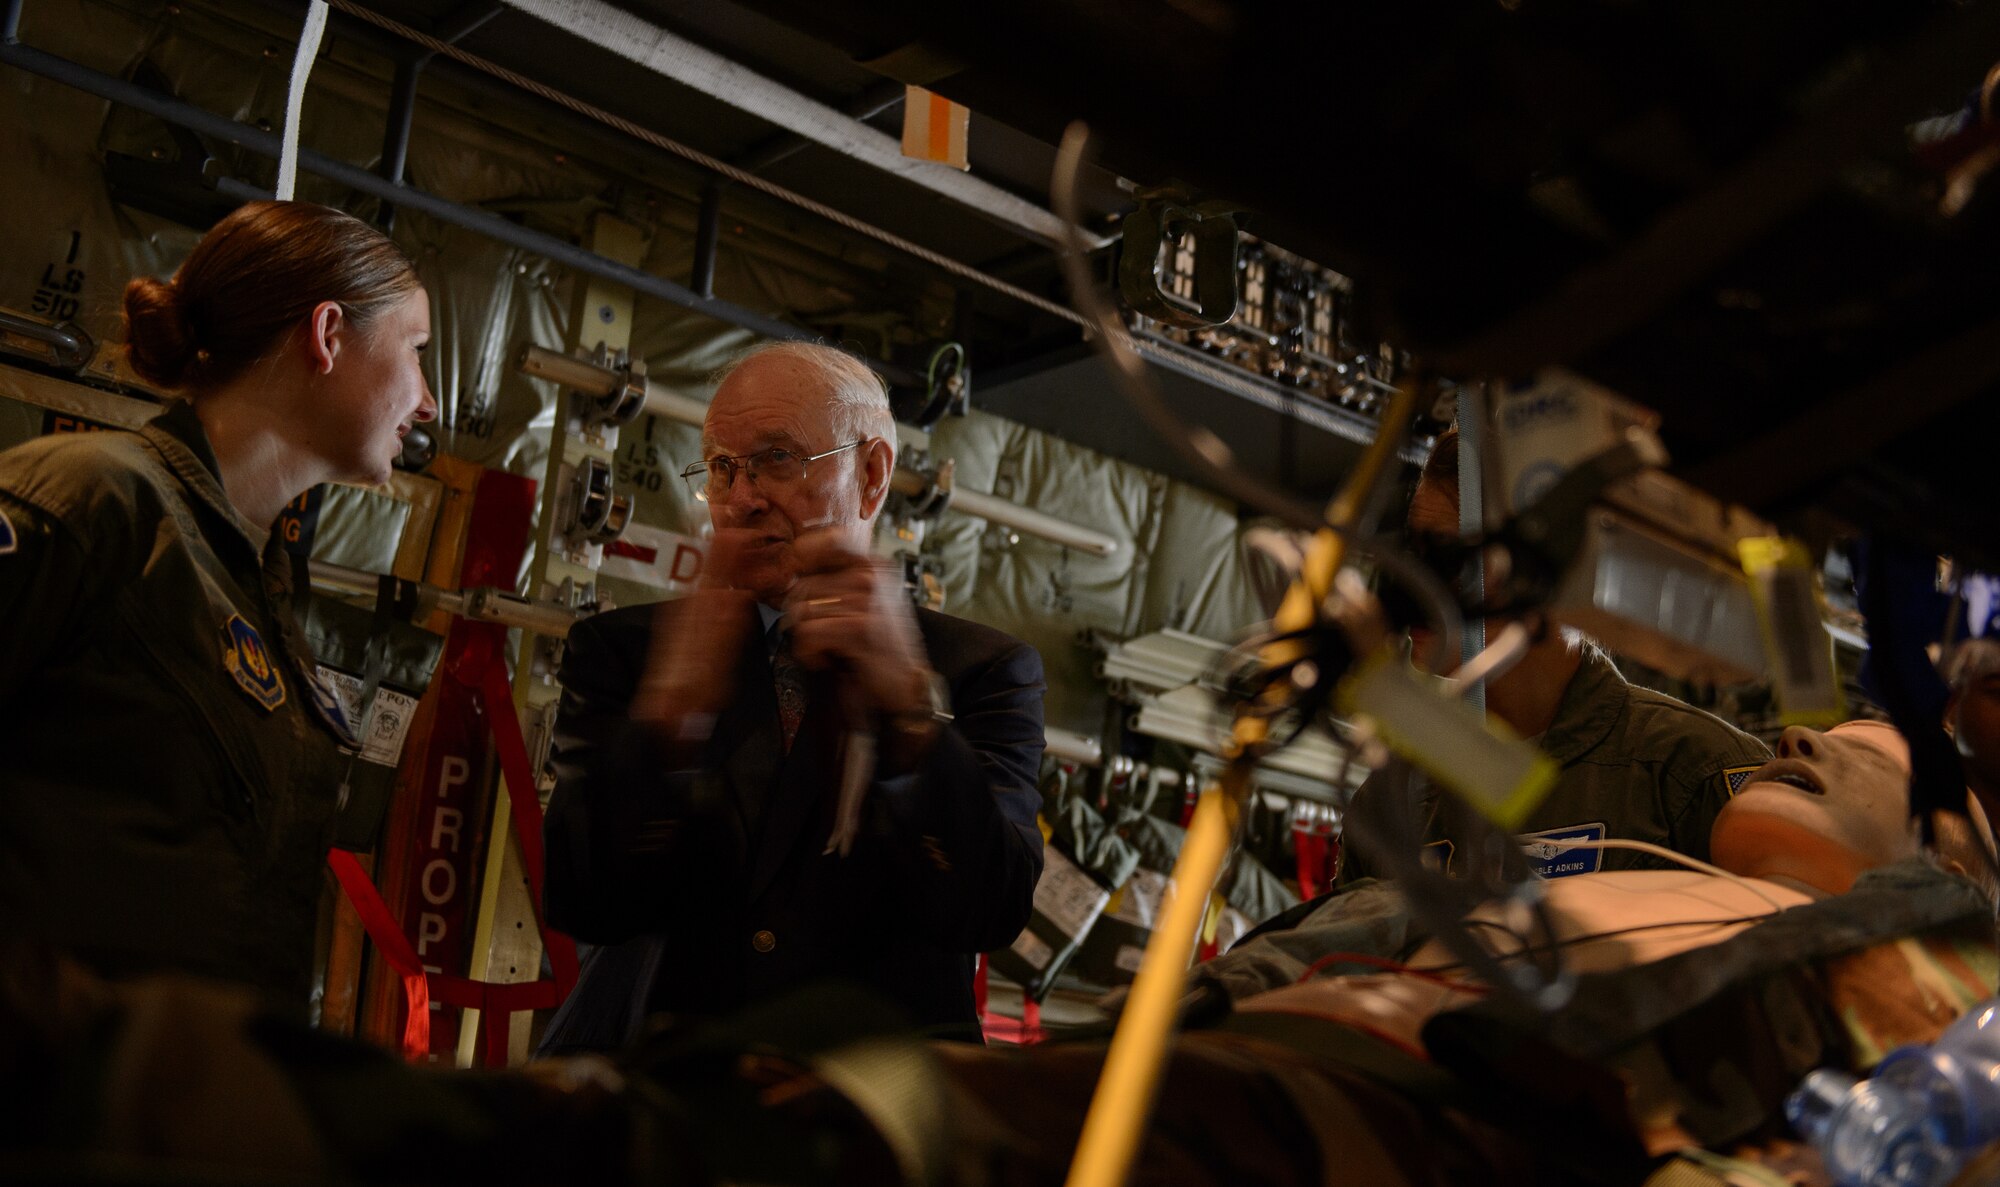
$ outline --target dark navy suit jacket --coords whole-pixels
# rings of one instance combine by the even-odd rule
[[[543,1036],[542,1053],[616,1049],[634,1036],[648,1012],[714,1016],[817,979],[838,978],[873,989],[933,1032],[977,1036],[971,977],[975,953],[1008,945],[1026,923],[1042,861],[1037,775],[1044,743],[1042,662],[1034,649],[994,629],[922,609],[916,615],[930,665],[949,685],[953,716],[914,771],[876,779],[868,794],[859,836],[847,857],[825,854],[838,786],[841,725],[832,681],[816,677],[790,754],[783,749],[769,659],[753,620],[735,675],[735,694],[697,760],[673,763],[658,732],[626,716],[649,650],[657,607],[637,606],[605,612],[572,628],[561,675],[564,689],[551,759],[558,780],[546,819],[546,911],[551,925],[596,948],[586,957],[578,985]],[[670,629],[713,629],[670,606]]]

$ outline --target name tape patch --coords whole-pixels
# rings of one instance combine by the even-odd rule
[[[1568,841],[1603,841],[1606,836],[1606,825],[1602,822],[1592,822],[1524,834],[1520,837],[1531,869],[1545,879],[1595,872],[1600,869],[1604,850],[1599,849],[1562,849],[1553,842]]]

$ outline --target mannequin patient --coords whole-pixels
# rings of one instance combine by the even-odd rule
[[[1197,971],[1195,984],[1230,997],[1234,1010],[1214,1028],[1177,1037],[1133,1181],[1205,1183],[1561,1182],[1643,1177],[1656,1158],[1687,1146],[1729,1144],[1777,1133],[1776,1104],[1804,1071],[1824,1062],[1871,1063],[1887,1045],[1927,1039],[1994,988],[1990,906],[1962,874],[1970,854],[1925,854],[1907,808],[1909,750],[1890,725],[1856,721],[1824,733],[1795,727],[1717,817],[1710,840],[1717,872],[1624,869],[1549,880],[1542,888],[1563,962],[1580,977],[1576,998],[1551,1017],[1507,1005],[1464,972],[1442,944],[1421,934],[1392,884],[1368,882],[1328,899],[1291,929],[1259,936]],[[1059,1182],[1104,1054],[1101,1044],[1054,1044],[1022,1053],[946,1052],[960,1125],[990,1134],[983,1150],[961,1144],[961,1178]],[[1523,955],[1499,905],[1469,916],[1469,931],[1503,961]],[[1926,943],[1938,952],[1904,959]]]

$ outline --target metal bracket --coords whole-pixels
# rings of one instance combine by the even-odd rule
[[[935,519],[949,506],[952,497],[955,471],[955,459],[946,459],[933,470],[921,471],[926,484],[917,494],[905,496],[911,517],[922,519]]]
[[[565,526],[565,534],[582,543],[606,544],[620,537],[630,518],[632,506],[629,497],[613,494],[613,470],[609,463],[597,456],[588,456],[580,460],[575,470],[570,504],[572,512]]]
[[[635,420],[643,409],[647,398],[646,362],[632,357],[624,350],[611,348],[600,341],[586,358],[590,365],[608,373],[605,384],[571,388],[572,413],[591,437],[598,435],[593,431],[606,427],[621,427]]]
[[[1155,321],[1176,327],[1195,328],[1222,325],[1235,316],[1238,302],[1238,262],[1239,232],[1235,217],[1237,209],[1227,202],[1215,201],[1192,204],[1171,200],[1172,195],[1144,196],[1137,210],[1125,217],[1118,271],[1120,294],[1129,307]],[[1163,288],[1163,249],[1172,250],[1184,236],[1192,239],[1195,258],[1191,299]]]
[[[643,409],[647,398],[646,362],[642,359],[625,358],[612,364],[610,368],[615,374],[615,383],[609,390],[598,392],[577,392],[584,407],[586,420],[593,426],[604,425],[624,426],[635,420]]]
[[[950,341],[939,344],[932,352],[926,366],[926,387],[921,404],[910,421],[919,428],[928,430],[947,415],[964,416],[969,408],[971,370],[964,346],[960,342]]]

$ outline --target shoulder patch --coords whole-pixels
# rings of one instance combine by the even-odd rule
[[[269,713],[280,706],[287,700],[285,686],[257,630],[239,614],[232,614],[223,626],[224,666],[242,691]]]
[[[1765,764],[1757,764],[1725,768],[1721,773],[1726,785],[1728,794],[1733,797],[1747,782],[1750,776]]]
[[[4,508],[0,508],[0,555],[12,553],[18,549],[18,535]]]

